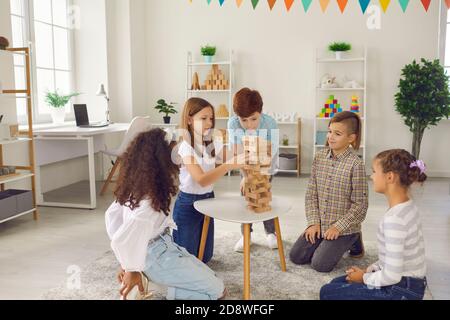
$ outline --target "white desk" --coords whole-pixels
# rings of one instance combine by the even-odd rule
[[[247,202],[241,195],[234,196],[226,196],[198,201],[194,203],[195,209],[205,215],[199,252],[199,260],[203,259],[210,221],[210,217],[221,220],[240,224],[244,224],[244,300],[250,300],[250,225],[253,223],[262,222],[274,219],[280,259],[281,269],[284,273],[286,270],[286,264],[280,226],[278,217],[290,211],[292,207],[288,198],[280,197],[274,197],[271,205],[272,211],[261,214],[257,214],[247,209]]]
[[[104,135],[119,132],[126,132],[130,124],[118,123],[107,127],[97,128],[79,128],[75,126],[69,126],[39,129],[34,130],[36,161],[35,159],[37,204],[41,206],[92,209],[96,208],[95,166],[94,157],[95,153],[104,150]],[[44,202],[43,195],[41,189],[41,183],[40,166],[88,155],[89,171],[90,193],[90,204],[82,204],[51,202]]]

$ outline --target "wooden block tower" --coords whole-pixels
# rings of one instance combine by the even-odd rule
[[[243,169],[246,175],[244,189],[244,193],[249,209],[256,213],[264,213],[272,210],[271,207],[272,195],[271,190],[270,175],[269,171],[271,166],[271,144],[265,140],[255,136],[248,136],[243,138],[243,143],[244,151],[248,156],[248,162]]]
[[[352,96],[352,100],[350,108],[350,111],[353,113],[359,114],[360,113],[360,109],[359,100],[357,96]]]
[[[228,90],[229,88],[229,80],[226,79],[224,73],[220,70],[218,65],[214,64],[208,75],[203,86],[202,85],[202,90]]]

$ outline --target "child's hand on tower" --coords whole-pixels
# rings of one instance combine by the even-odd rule
[[[326,231],[324,235],[324,239],[331,241],[336,240],[339,238],[340,234],[339,230],[335,227],[333,226]]]
[[[316,236],[318,240],[319,238],[320,240],[321,232],[321,228],[320,224],[316,224],[309,227],[305,232],[305,237],[307,241],[313,244],[315,244],[316,240]]]

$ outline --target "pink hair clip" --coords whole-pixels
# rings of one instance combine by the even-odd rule
[[[420,169],[421,174],[424,174],[426,170],[426,166],[424,162],[421,160],[415,160],[417,161],[413,161],[410,165],[410,168],[412,168],[416,167]]]

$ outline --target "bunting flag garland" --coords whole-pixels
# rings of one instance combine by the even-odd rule
[[[269,3],[270,10],[272,10],[277,0],[268,0],[268,5]]]
[[[288,12],[290,10],[292,5],[294,1],[295,0],[285,0],[285,5]]]
[[[421,0],[422,3],[424,7],[426,12],[428,12],[429,7],[431,2],[431,0]]]
[[[329,4],[330,0],[318,0],[320,1],[320,5],[323,13],[324,12],[325,12]]]
[[[340,9],[341,13],[344,13],[346,7],[348,2],[348,0],[337,0],[338,5]]]
[[[384,13],[386,13],[386,12],[391,1],[392,0],[379,0],[379,1]]]
[[[341,13],[344,14],[348,4],[351,1],[345,0],[336,0],[336,1]],[[359,0],[359,3],[362,13],[365,14],[372,0]],[[382,9],[384,13],[386,13],[392,0],[378,0],[379,4]],[[411,0],[397,0],[403,12],[405,14],[407,10]],[[322,13],[325,13],[329,6],[331,0],[319,0],[320,5]],[[303,8],[305,13],[307,13],[312,4],[313,0],[301,0]],[[425,11],[428,12],[431,4],[431,0],[420,0]],[[294,4],[295,0],[284,0],[285,6],[287,11],[289,12]],[[278,0],[267,0],[268,5],[271,11],[272,11],[277,1]],[[255,11],[260,1],[258,0],[251,0],[252,7]],[[236,5],[239,9],[244,1],[245,0],[236,0]],[[444,0],[446,5],[449,10],[450,8],[450,0]],[[220,7],[223,7],[225,0],[218,0]],[[210,5],[213,0],[206,0],[207,4]],[[193,4],[193,0],[188,0],[189,4]]]
[[[408,8],[409,2],[411,0],[399,0],[400,5],[404,13],[405,11],[406,13],[407,6]]]
[[[447,7],[448,8],[450,9],[450,0],[445,0]]]
[[[302,0],[302,2],[304,9],[305,13],[307,12],[311,4],[312,0]],[[449,1],[450,3],[450,0],[446,0]]]
[[[370,2],[370,0],[359,0],[359,1],[361,8],[362,11],[364,15]]]

